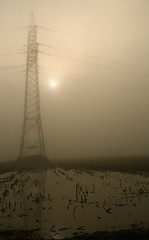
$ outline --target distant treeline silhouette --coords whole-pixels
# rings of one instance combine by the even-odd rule
[[[38,169],[53,168],[58,167],[66,169],[81,169],[102,170],[120,171],[127,172],[141,172],[141,171],[145,172],[149,172],[149,156],[119,157],[96,158],[67,159],[67,160],[63,159],[55,160],[48,160],[48,159],[41,156],[33,156],[29,157],[23,158],[18,158],[14,161],[0,162],[0,173],[15,171],[33,170]]]
[[[90,158],[65,160],[54,160],[50,162],[50,166],[55,167],[59,167],[69,169],[76,168],[80,168],[96,170],[109,170],[116,171],[135,172],[144,171],[149,172],[149,156],[129,157],[130,156],[126,157],[115,157],[95,158]]]

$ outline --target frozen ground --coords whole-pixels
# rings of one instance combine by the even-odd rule
[[[76,236],[85,233],[89,233],[99,231],[106,231],[141,228],[145,229],[149,227],[149,177],[147,173],[133,174],[107,171],[73,170],[66,171],[59,168],[49,169],[45,171],[40,171],[24,172],[18,173],[14,172],[0,175],[0,208],[1,212],[0,219],[0,230],[23,230],[40,229],[40,233],[44,239],[49,239],[52,237],[61,239],[67,236]]]

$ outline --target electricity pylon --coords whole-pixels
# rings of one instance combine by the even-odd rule
[[[34,18],[32,14],[31,19],[31,21],[29,29],[28,38],[27,60],[26,71],[25,97],[24,115],[24,119],[22,135],[21,143],[20,148],[20,157],[39,156],[47,157],[46,156],[46,152],[43,134],[41,122],[40,109],[39,83],[38,68],[38,52],[37,33],[37,27],[34,22]]]

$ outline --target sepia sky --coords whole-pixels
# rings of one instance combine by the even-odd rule
[[[0,161],[18,158],[23,123],[25,83],[26,53],[28,29],[32,10],[38,30],[39,54],[38,58],[40,85],[41,111],[43,129],[47,152],[47,156],[52,159],[68,158],[77,158],[110,156],[149,155],[149,13],[149,0],[144,0],[0,0]],[[50,86],[53,81],[57,85],[54,87]]]

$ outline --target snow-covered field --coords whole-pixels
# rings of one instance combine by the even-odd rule
[[[149,228],[149,178],[148,174],[132,174],[108,171],[74,170],[65,171],[65,170],[56,168],[43,171],[22,172],[17,174],[16,172],[4,174],[0,175],[0,229],[3,230],[23,229],[27,230],[40,228],[40,231],[43,237],[50,240],[50,237],[61,238],[68,236],[80,234],[87,232],[104,231],[108,231],[140,227],[145,228]]]

